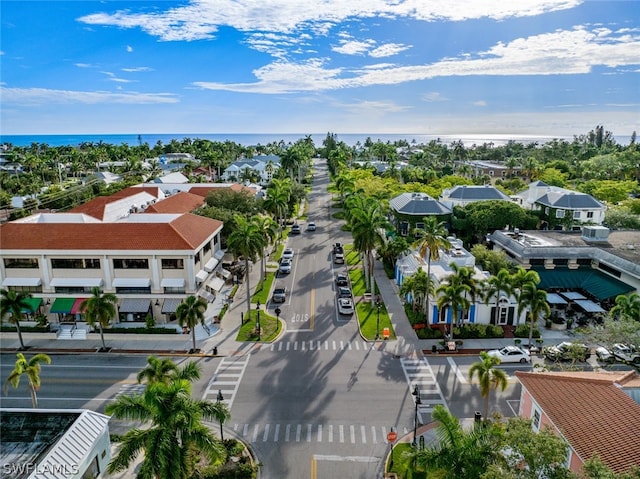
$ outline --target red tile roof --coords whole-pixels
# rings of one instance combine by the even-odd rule
[[[221,230],[223,222],[191,214],[183,214],[169,222],[145,223],[122,222],[106,223],[7,223],[0,226],[0,246],[4,250],[29,250],[41,252],[45,250],[136,250],[140,251],[151,250],[188,250],[196,248],[215,232]]]
[[[104,212],[107,205],[114,202],[130,196],[145,192],[156,198],[161,194],[161,190],[157,187],[128,187],[109,196],[95,198],[68,211],[71,213],[83,213],[101,220],[104,218]]]
[[[635,381],[629,374],[574,373],[537,373],[520,371],[515,373],[522,384],[580,457],[584,461],[597,454],[614,472],[622,472],[634,465],[640,465],[640,405],[621,389],[621,383],[629,384],[630,380]],[[637,375],[632,371],[630,375]]]
[[[148,213],[184,213],[191,212],[202,206],[205,202],[204,198],[201,196],[187,192],[181,192],[148,206],[145,212]]]

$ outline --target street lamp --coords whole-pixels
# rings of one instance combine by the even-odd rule
[[[221,415],[219,419],[220,429],[221,441],[224,441],[223,430],[223,426],[222,417]],[[224,400],[223,396],[221,392],[221,390],[219,390],[217,396],[217,402],[220,403]]]
[[[256,308],[257,313],[256,328],[258,336],[258,341],[262,340],[261,339],[261,335],[260,316],[260,303],[258,300]]]
[[[276,315],[278,321],[279,321],[279,317],[281,313],[281,309],[278,307],[276,307],[274,311]]]
[[[417,440],[416,435],[417,437],[418,414],[418,408],[421,403],[420,390],[418,385],[416,384],[412,393],[414,397],[415,404],[414,425],[414,430],[412,446],[417,446]]]
[[[380,297],[381,296],[377,295],[376,300],[377,314],[376,331],[376,335],[375,339],[378,340],[379,338],[379,333],[380,313],[380,307],[381,309]]]

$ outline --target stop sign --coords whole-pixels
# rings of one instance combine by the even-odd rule
[[[397,433],[393,431],[392,431],[387,434],[387,440],[390,442],[395,442],[397,439]]]

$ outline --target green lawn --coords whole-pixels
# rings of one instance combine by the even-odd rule
[[[284,249],[284,242],[279,242],[273,253],[269,255],[269,261],[273,261],[277,262],[280,258]]]
[[[374,340],[376,336],[376,332],[379,332],[379,336],[382,337],[383,335],[384,328],[389,328],[389,339],[396,339],[396,335],[391,323],[388,313],[384,304],[381,304],[379,318],[379,330],[378,327],[378,311],[375,305],[371,305],[370,301],[365,301],[363,300],[355,304],[361,333],[366,340]]]
[[[352,293],[354,297],[363,296],[367,291],[366,287],[365,276],[362,268],[355,268],[349,270],[350,282],[351,283]]]
[[[262,342],[271,342],[277,337],[281,330],[280,323],[276,318],[261,310],[260,313],[260,317],[261,335],[259,341]],[[258,341],[258,337],[256,329],[257,311],[253,308],[248,315],[244,312],[244,323],[241,327],[236,338],[237,341]]]
[[[397,474],[398,479],[411,479],[424,477],[425,472],[421,467],[417,467],[412,464],[411,454],[415,449],[410,443],[399,443],[393,448],[392,455],[387,463],[387,470],[384,472],[392,472]]]
[[[345,259],[348,266],[354,266],[360,263],[361,261],[359,252],[353,249],[351,245],[346,245],[345,248],[345,252],[346,254]]]
[[[267,304],[269,297],[269,292],[270,294],[272,284],[275,278],[275,272],[267,272],[264,282],[259,282],[255,289],[255,293],[252,298],[252,303],[257,303],[258,301],[262,304]],[[261,266],[259,261],[255,266]]]

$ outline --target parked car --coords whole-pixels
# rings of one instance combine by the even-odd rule
[[[353,302],[351,298],[339,298],[338,301],[338,310],[339,314],[344,315],[352,315],[354,312],[354,306]]]
[[[586,345],[579,343],[563,342],[554,346],[549,346],[543,349],[543,355],[548,359],[552,361],[567,361],[574,360],[585,361],[590,358],[591,354],[590,350]]]
[[[531,361],[530,353],[525,349],[520,348],[515,346],[506,346],[500,349],[489,350],[487,353],[490,357],[494,357],[500,359],[501,363],[525,363]]]
[[[281,258],[283,259],[287,259],[292,260],[294,256],[294,252],[292,248],[285,248],[283,252]]]
[[[316,231],[316,224],[313,222],[309,222],[307,225],[307,231]]]
[[[600,346],[595,349],[595,353],[599,361],[607,363],[611,363],[615,361],[615,358],[613,354],[607,348]]]
[[[281,259],[280,264],[278,270],[279,273],[283,274],[287,274],[291,273],[292,265],[292,261],[289,259]]]
[[[348,286],[349,279],[347,275],[345,274],[338,274],[336,277],[336,284],[339,286]]]
[[[286,300],[286,293],[285,288],[275,288],[272,297],[272,301],[275,303],[284,303]]]
[[[333,252],[336,253],[344,253],[344,251],[342,243],[338,242],[336,242],[333,246]]]
[[[338,297],[341,298],[352,298],[352,294],[351,290],[347,287],[338,287]]]
[[[301,233],[301,229],[300,225],[296,224],[294,224],[291,228],[290,234],[299,234]]]
[[[620,343],[614,344],[611,352],[615,358],[621,361],[626,362],[637,364],[640,364],[640,351],[633,346]]]
[[[345,260],[344,257],[344,253],[334,253],[334,263],[337,264],[344,264]]]

